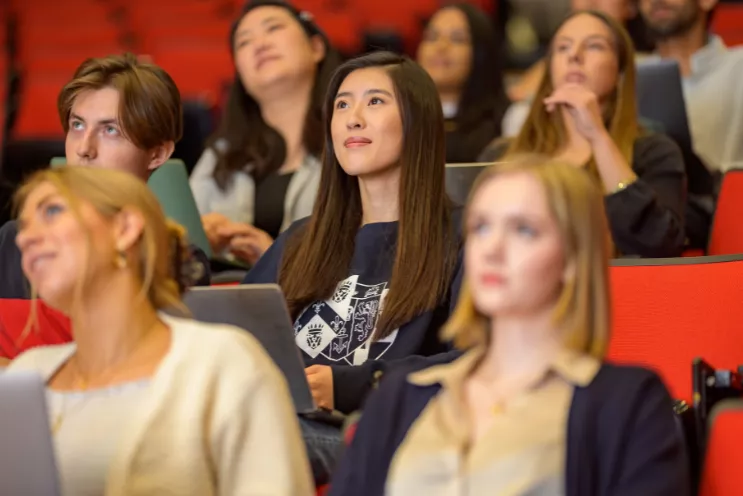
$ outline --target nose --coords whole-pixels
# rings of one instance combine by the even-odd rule
[[[570,48],[570,52],[568,54],[568,59],[570,63],[574,63],[578,64],[582,63],[583,59],[583,49],[582,44],[577,44]]]
[[[96,137],[93,130],[85,130],[77,144],[77,147],[75,151],[78,158],[82,161],[87,161],[95,159],[97,154]]]
[[[501,227],[493,227],[490,233],[484,241],[484,250],[486,258],[491,261],[498,261],[502,260],[505,252],[506,238],[506,233]]]
[[[361,129],[365,128],[365,120],[363,114],[365,105],[357,104],[352,107],[352,108],[348,115],[348,119],[346,125],[349,130],[356,129]]]
[[[43,231],[42,229],[36,226],[34,222],[29,222],[22,226],[19,225],[19,229],[15,239],[16,244],[22,254],[35,245],[40,243],[42,237]]]

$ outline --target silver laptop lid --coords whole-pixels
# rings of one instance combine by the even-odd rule
[[[61,495],[47,408],[44,381],[36,372],[0,372],[0,492],[4,495],[45,496],[57,496]]]

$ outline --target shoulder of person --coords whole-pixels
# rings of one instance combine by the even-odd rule
[[[12,360],[5,370],[10,371],[36,371],[41,373],[42,375],[47,376],[67,359],[74,352],[75,348],[74,342],[60,345],[45,345],[32,348],[25,351]]]
[[[3,224],[0,228],[0,244],[11,243],[15,244],[15,238],[18,232],[17,225],[17,221],[11,220]]]
[[[598,400],[616,405],[624,405],[629,408],[635,406],[632,401],[644,398],[649,394],[661,394],[670,397],[661,378],[654,371],[638,366],[623,365],[604,363],[594,379],[585,389],[589,395]]]
[[[216,371],[242,371],[251,378],[261,376],[274,365],[256,338],[246,330],[230,325],[209,323],[172,316],[163,316],[164,320],[172,330],[174,343],[173,350],[181,355],[179,359],[187,361],[190,367],[199,369],[210,368]]]

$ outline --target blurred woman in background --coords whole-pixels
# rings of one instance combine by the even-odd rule
[[[22,256],[23,269],[34,290],[45,303],[71,317],[74,343],[33,348],[13,360],[5,373],[26,369],[40,373],[47,383],[49,414],[64,495],[170,494],[175,495],[314,494],[294,409],[284,377],[254,338],[241,329],[172,317],[161,312],[165,309],[182,308],[181,295],[188,270],[183,264],[186,248],[181,227],[167,224],[160,206],[144,182],[130,174],[115,170],[71,166],[38,172],[16,194],[20,209],[18,243]]]
[[[522,130],[515,139],[495,141],[481,157],[483,161],[507,160],[507,155],[531,152],[541,153],[586,170],[604,190],[608,218],[618,254],[645,257],[671,257],[680,255],[685,243],[684,212],[686,197],[686,177],[683,157],[677,145],[665,135],[647,132],[638,123],[636,98],[634,52],[628,34],[616,20],[598,11],[575,12],[564,21],[553,38],[546,60],[547,69]]]
[[[252,265],[271,244],[276,236],[293,222],[310,214],[316,197],[320,173],[319,157],[322,151],[321,104],[329,80],[340,59],[309,15],[280,0],[253,0],[247,5],[233,27],[230,38],[237,73],[229,95],[222,121],[192,173],[191,184],[207,235],[216,252],[226,251]]]
[[[427,26],[417,52],[417,61],[429,74],[436,85],[441,100],[446,121],[446,163],[472,162],[490,141],[501,135],[501,122],[510,102],[505,94],[501,60],[503,56],[493,25],[487,15],[476,7],[465,3],[458,3],[441,9],[432,17]]]
[[[688,495],[691,484],[683,434],[677,425],[671,397],[657,374],[641,368],[606,364],[604,360],[610,336],[610,310],[608,264],[611,248],[601,193],[589,177],[568,164],[527,156],[487,169],[473,186],[466,214],[465,279],[454,314],[445,327],[443,338],[452,339],[466,354],[451,363],[385,378],[366,404],[353,439],[333,479],[330,494],[362,496],[444,495],[535,495],[604,496],[620,494],[669,496]]]

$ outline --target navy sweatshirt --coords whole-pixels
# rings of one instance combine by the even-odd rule
[[[604,364],[589,386],[576,388],[568,417],[565,486],[565,496],[688,496],[691,492],[689,466],[682,428],[674,416],[672,401],[664,385],[655,374],[642,368],[610,365]],[[398,371],[383,380],[378,391],[371,395],[366,405],[351,443],[331,480],[330,496],[383,496],[390,465],[397,449],[415,420],[440,389],[440,385],[418,386],[407,382],[407,372]]]
[[[428,362],[424,357],[434,356],[451,351],[451,346],[438,340],[439,329],[447,320],[457,300],[462,275],[461,252],[459,256],[447,297],[438,307],[419,316],[401,327],[386,338],[370,344],[369,339],[375,326],[381,299],[385,296],[394,261],[398,222],[368,224],[361,227],[356,235],[354,254],[347,278],[339,282],[335,294],[328,301],[319,301],[307,307],[294,323],[295,340],[303,355],[306,366],[316,364],[332,366],[335,409],[345,414],[358,410],[374,382],[374,376],[397,366],[409,367]],[[296,222],[279,237],[248,274],[243,282],[247,284],[277,283],[282,256],[287,238],[309,220],[303,219]],[[453,226],[458,237],[461,231],[461,209],[456,209],[452,214]]]

